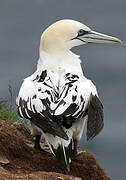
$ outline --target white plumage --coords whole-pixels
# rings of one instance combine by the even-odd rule
[[[37,70],[34,74],[25,79],[22,85],[17,98],[18,112],[21,117],[31,120],[31,130],[33,135],[37,136],[42,134],[49,145],[52,152],[57,158],[61,163],[66,170],[69,171],[69,163],[71,162],[71,158],[77,153],[77,141],[79,141],[82,135],[85,121],[86,115],[88,115],[87,136],[88,140],[91,139],[99,133],[103,127],[103,117],[102,106],[98,98],[97,91],[95,85],[89,80],[84,76],[81,67],[81,62],[78,56],[72,53],[70,49],[75,46],[85,44],[88,42],[121,42],[119,39],[91,31],[88,27],[78,22],[71,20],[63,20],[55,23],[48,28],[43,34],[41,38],[40,47],[40,56],[38,61]],[[40,147],[37,143],[35,147]]]

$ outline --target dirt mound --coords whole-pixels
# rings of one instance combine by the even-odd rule
[[[91,153],[87,152],[73,159],[71,166],[71,170],[69,174],[70,175],[65,175],[63,170],[60,166],[55,157],[51,154],[49,154],[35,150],[33,147],[34,142],[33,138],[30,134],[29,130],[23,125],[19,123],[4,124],[0,123],[0,175],[1,173],[0,179],[18,180],[22,179],[45,180],[65,180],[69,179],[80,180],[82,179],[87,180],[110,180],[110,179],[104,171],[99,165],[95,158]],[[46,146],[45,142],[42,140],[41,145]],[[81,178],[76,178],[76,177],[80,177]]]

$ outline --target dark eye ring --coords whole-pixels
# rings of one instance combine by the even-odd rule
[[[78,36],[81,36],[87,34],[88,32],[82,29],[81,28],[78,32]]]

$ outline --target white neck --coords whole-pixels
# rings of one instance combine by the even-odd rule
[[[68,72],[78,74],[79,76],[83,76],[83,74],[81,66],[81,60],[80,60],[78,55],[75,54],[70,51],[68,51],[64,53],[53,56],[53,57],[48,55],[45,51],[41,51],[40,53],[40,57],[38,61],[37,68],[37,70],[49,69],[53,71],[56,71],[60,73],[65,71]]]

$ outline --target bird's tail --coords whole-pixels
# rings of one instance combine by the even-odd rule
[[[69,172],[70,171],[70,167],[71,159],[73,154],[72,145],[72,139],[70,143],[66,148],[64,145],[65,144],[60,144],[56,149],[52,146],[54,145],[51,145],[51,148],[56,157],[59,162],[63,167],[63,170],[64,168],[65,172]]]
[[[48,133],[44,133],[44,136],[52,152],[56,157],[59,162],[66,172],[69,172],[70,171],[70,167],[71,159],[73,155],[73,147],[72,132],[71,135],[69,133],[69,138],[68,140],[64,140],[64,139],[57,136],[54,136]]]

